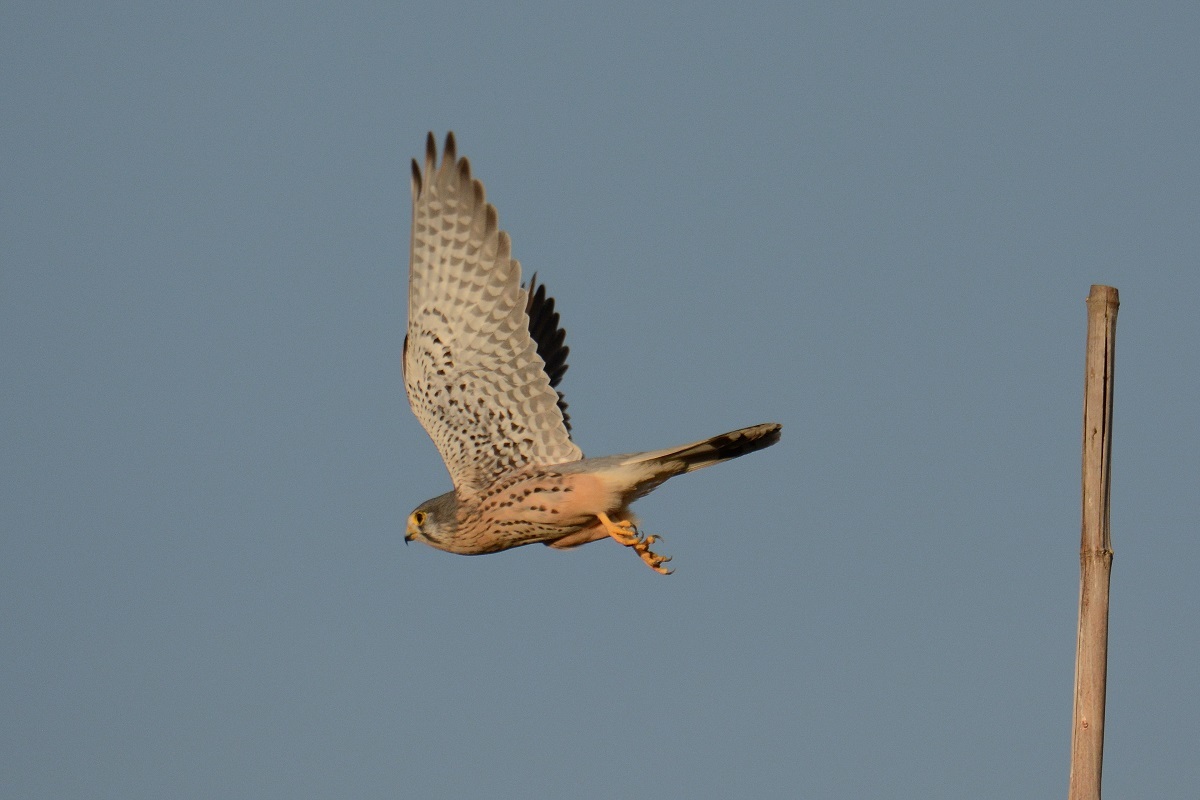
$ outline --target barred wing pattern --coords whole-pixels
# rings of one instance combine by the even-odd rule
[[[486,201],[482,183],[472,178],[467,158],[458,159],[453,134],[448,134],[440,167],[431,133],[427,139],[424,172],[413,160],[413,217],[410,255],[409,318],[403,358],[405,386],[412,410],[439,450],[460,496],[482,493],[499,476],[528,464],[550,465],[579,460],[583,453],[570,439],[559,400],[530,329],[528,292],[520,285],[520,264],[512,258],[509,235],[499,230],[496,209]]]

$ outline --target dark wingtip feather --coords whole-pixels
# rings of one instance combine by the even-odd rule
[[[529,332],[536,345],[538,355],[542,358],[551,387],[557,387],[568,368],[567,359],[570,350],[565,344],[566,331],[559,326],[560,316],[555,310],[555,300],[547,294],[544,285],[538,284],[536,272],[531,277],[527,287],[527,297],[526,310],[529,322]],[[561,390],[558,394],[558,405],[568,431],[571,429],[567,403]]]
[[[427,133],[425,152],[425,174],[427,177],[432,175],[436,167],[437,155],[437,147],[433,132],[431,131]]]

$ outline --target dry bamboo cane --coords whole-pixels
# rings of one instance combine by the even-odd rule
[[[1109,525],[1115,332],[1120,295],[1114,287],[1093,285],[1087,301],[1088,311],[1082,462],[1081,580],[1074,697],[1069,800],[1099,800],[1101,795],[1110,579],[1113,554]]]

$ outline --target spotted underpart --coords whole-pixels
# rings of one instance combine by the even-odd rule
[[[509,474],[500,479],[481,496],[476,504],[459,507],[458,529],[462,535],[471,537],[483,546],[496,546],[500,549],[559,538],[591,523],[587,517],[572,513],[568,505],[573,487],[566,482],[563,475],[553,470],[541,469],[524,469]]]

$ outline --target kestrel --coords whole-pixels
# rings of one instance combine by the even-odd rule
[[[412,410],[439,450],[455,489],[419,505],[407,519],[406,537],[457,554],[485,554],[538,542],[557,548],[570,548],[609,537],[634,550],[653,570],[667,575],[666,558],[650,550],[658,536],[641,534],[629,506],[670,478],[768,447],[780,439],[781,426],[769,422],[670,449],[586,459],[571,437],[567,407],[557,387],[566,370],[567,349],[554,300],[533,280],[523,286],[519,263],[511,257],[511,243],[466,158],[457,158],[454,134],[447,134],[441,165],[437,164],[436,144],[431,132],[427,138],[424,167],[412,163],[413,219],[410,251],[409,316],[403,354],[404,385]]]

